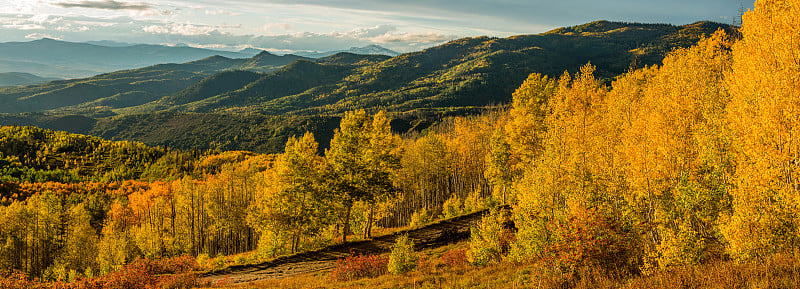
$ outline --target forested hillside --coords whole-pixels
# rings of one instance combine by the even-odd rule
[[[252,129],[251,118],[271,119],[288,114],[297,119],[313,119],[321,115],[340,117],[346,111],[362,108],[372,112],[383,109],[390,112],[390,117],[405,122],[434,122],[448,116],[471,114],[488,105],[508,105],[513,91],[532,72],[555,77],[565,70],[573,72],[589,61],[596,66],[598,76],[607,82],[630,68],[658,63],[672,48],[689,46],[720,28],[730,30],[727,25],[705,22],[682,26],[621,23],[600,21],[578,26],[559,29],[539,35],[523,35],[503,39],[484,37],[459,39],[443,45],[395,57],[342,53],[314,60],[291,55],[277,56],[264,52],[250,59],[231,59],[219,56],[182,64],[165,64],[133,70],[116,72],[79,80],[60,81],[36,86],[0,89],[0,100],[7,104],[0,111],[8,113],[0,117],[0,124],[21,124],[101,136],[110,139],[140,141],[152,145],[168,145],[187,149],[196,147],[278,152],[290,133],[303,129],[296,127],[283,127],[297,122],[277,121],[262,133],[243,135],[252,141],[227,145],[211,145],[225,142],[209,133],[208,126],[194,125],[200,118],[232,131],[227,136]],[[163,118],[165,111],[192,120],[184,124]],[[85,119],[74,124],[54,121],[67,117]],[[153,127],[180,130],[178,134],[153,131]],[[325,135],[332,135],[332,127],[318,121],[316,126],[329,128]],[[40,112],[45,114],[26,114],[21,112]]]
[[[759,0],[744,16],[744,27],[730,34],[723,28],[675,50],[659,46],[720,25],[701,23],[682,27],[598,22],[537,35],[503,39],[471,38],[385,60],[341,55],[326,61],[299,60],[238,89],[203,98],[208,88],[236,87],[227,76],[257,77],[254,73],[236,72],[201,81],[191,91],[171,99],[171,111],[117,116],[94,120],[79,116],[66,118],[97,134],[154,137],[157,131],[172,135],[205,132],[182,140],[254,135],[235,142],[287,137],[276,154],[213,150],[182,150],[25,127],[0,127],[0,191],[0,269],[0,285],[17,288],[189,287],[199,285],[192,270],[211,270],[234,264],[265,264],[277,257],[357,240],[405,227],[415,228],[435,221],[489,208],[490,212],[471,230],[471,241],[432,260],[421,257],[407,235],[399,236],[387,256],[347,256],[331,272],[308,276],[299,286],[370,286],[397,275],[408,284],[410,274],[423,274],[420,286],[463,286],[461,281],[484,277],[500,287],[589,288],[699,287],[723,284],[735,288],[783,288],[797,285],[800,215],[797,199],[800,111],[800,1]],[[469,110],[503,90],[512,76],[499,80],[500,71],[519,73],[542,68],[525,60],[532,55],[556,55],[547,44],[572,48],[558,59],[577,65],[526,74],[511,92],[510,105]],[[719,264],[760,264],[756,273],[738,265],[723,267],[712,275],[686,273]],[[397,85],[428,87],[412,98],[396,98]],[[438,78],[453,92],[451,100],[437,91]],[[658,64],[646,65],[650,56],[670,50]],[[459,272],[456,281],[424,276]],[[273,129],[256,125],[274,121],[289,123]],[[637,54],[639,61],[602,61]],[[634,31],[652,36],[646,44],[639,43]],[[239,122],[249,123],[243,133],[230,132]],[[513,51],[516,42],[539,45]],[[55,116],[25,114],[46,121]],[[589,38],[586,47],[570,41]],[[353,283],[338,283],[360,278],[377,278]],[[435,77],[430,79],[430,71],[449,71]],[[470,61],[454,63],[450,54]],[[431,104],[405,109],[412,102]],[[193,115],[192,109],[213,112]]]
[[[45,78],[37,76],[32,74],[27,73],[9,72],[4,73],[0,73],[0,87],[5,86],[22,86],[36,84],[44,83],[56,80],[59,80],[56,78]]]

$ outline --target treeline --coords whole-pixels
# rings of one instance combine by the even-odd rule
[[[220,168],[201,164],[204,158],[218,152],[193,150],[181,151],[158,147],[150,147],[138,142],[120,141],[116,142],[104,140],[98,137],[80,135],[42,129],[34,127],[2,126],[0,130],[0,181],[13,182],[57,182],[66,183],[89,182],[106,182],[136,179],[154,180],[175,179],[188,175],[195,176],[214,172]]]
[[[198,166],[221,167],[219,172],[195,179],[189,176],[170,181],[83,182],[70,184],[51,182],[45,183],[3,182],[4,198],[0,213],[0,237],[3,241],[0,251],[0,267],[22,271],[31,276],[62,280],[70,276],[89,276],[112,271],[139,257],[154,258],[187,254],[197,255],[202,253],[210,255],[231,254],[254,249],[258,237],[253,229],[245,225],[246,209],[253,198],[255,185],[251,178],[255,171],[261,171],[267,164],[270,156],[239,152],[232,152],[205,157]]]

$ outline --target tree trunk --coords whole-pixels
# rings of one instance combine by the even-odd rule
[[[373,224],[375,204],[374,202],[370,202],[369,215],[368,213],[367,224],[365,227],[364,236],[365,240],[371,238],[372,224]]]
[[[343,219],[342,237],[343,243],[347,243],[347,236],[350,231],[350,224],[349,224],[352,207],[352,204],[348,205],[347,204],[346,213]]]

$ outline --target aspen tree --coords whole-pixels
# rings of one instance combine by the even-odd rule
[[[736,188],[733,192],[733,213],[723,226],[731,255],[739,259],[765,256],[770,253],[797,248],[800,243],[798,227],[800,176],[800,98],[800,16],[800,0],[757,0],[754,9],[743,15],[742,39],[733,46],[733,68],[726,81],[732,97],[728,115],[736,140]]]

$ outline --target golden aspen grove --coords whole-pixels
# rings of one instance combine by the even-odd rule
[[[385,107],[345,111],[329,142],[310,132],[289,137],[281,154],[264,154],[244,151],[180,150],[28,127],[0,126],[0,288],[213,288],[239,285],[207,279],[242,266],[256,266],[357,244],[375,245],[381,236],[395,236],[385,250],[341,256],[329,267],[273,280],[255,280],[246,287],[284,288],[797,288],[800,283],[800,60],[800,0],[756,0],[754,8],[743,14],[741,27],[731,34],[721,29],[689,47],[672,49],[660,64],[635,67],[609,79],[592,62],[558,75],[530,74],[513,94],[511,103],[483,108],[480,114],[447,117],[425,129],[400,134],[392,131],[393,112]],[[422,244],[416,232],[482,211],[464,239],[440,247]]]

